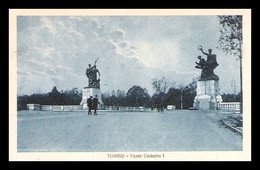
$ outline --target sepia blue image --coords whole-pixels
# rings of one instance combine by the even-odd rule
[[[28,16],[17,16],[17,149],[18,153],[27,152],[148,152],[207,151],[243,151],[243,88],[242,84],[243,32],[243,15],[175,15],[155,16],[84,16],[80,15],[66,16]],[[147,153],[146,158],[153,157]]]

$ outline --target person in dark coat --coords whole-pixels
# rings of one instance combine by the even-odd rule
[[[97,108],[98,104],[100,104],[98,100],[97,96],[96,94],[94,99],[93,97],[93,103],[92,104],[94,112],[94,115],[97,115]]]
[[[87,100],[88,111],[88,115],[89,115],[93,114],[91,112],[93,100],[92,101],[92,96],[90,96]]]

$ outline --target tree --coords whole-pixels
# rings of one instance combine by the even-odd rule
[[[189,84],[183,88],[183,107],[184,109],[188,109],[193,106],[194,99],[196,95],[197,84],[197,80],[196,79],[192,79],[194,80]]]
[[[176,108],[179,109],[181,108],[181,93],[180,89],[178,89],[174,87],[172,87],[172,89],[171,87],[167,93],[166,92],[165,99],[165,103],[166,107],[168,105],[175,105]]]
[[[155,94],[153,95],[151,99],[152,103],[152,106],[157,108],[159,112],[159,110],[163,110],[164,107],[165,109],[170,102],[168,101],[170,100],[166,93],[167,91],[168,93],[169,89],[174,88],[175,83],[174,82],[169,80],[164,76],[160,79],[153,79],[152,84],[154,91],[155,89]]]
[[[225,94],[225,92],[222,96],[223,102],[240,102],[241,96],[240,97],[241,93],[236,94],[238,95],[232,94]]]
[[[172,87],[171,87],[165,95],[164,98],[163,103],[164,101],[164,107],[166,107],[168,105],[175,105],[177,109],[188,109],[193,106],[194,99],[196,95],[197,79],[193,79],[191,83],[185,86],[184,85],[180,85],[178,88]]]
[[[60,100],[59,101],[60,97],[60,94],[55,85],[50,93],[49,91],[49,93],[48,96],[49,94],[50,104],[55,105],[59,104]]]
[[[219,41],[218,41],[220,46],[219,48],[223,50],[225,52],[230,54],[231,55],[237,56],[240,58],[242,58],[241,54],[242,40],[242,16],[238,15],[234,16],[219,16],[220,25],[222,26],[222,30],[220,30],[221,36],[220,34]]]
[[[82,92],[80,92],[79,93],[78,88],[72,88],[71,90],[67,90],[63,92],[62,90],[60,93],[60,98],[59,100],[60,104],[71,105],[76,105],[80,104],[82,97]]]
[[[238,57],[238,58],[240,62],[240,79],[241,97],[241,114],[243,110],[242,98],[243,94],[242,79],[242,45],[243,41],[242,32],[242,16],[240,15],[232,15],[234,16],[227,15],[229,16],[223,15],[225,16],[218,16],[222,28],[220,31],[221,34],[219,38],[219,49],[223,50],[225,52],[235,56]]]
[[[155,108],[153,107],[157,108],[158,112],[163,110],[163,108],[167,107],[167,103],[165,99],[166,99],[166,94],[162,92],[158,93],[154,93],[154,94],[151,99],[152,103],[152,107]]]
[[[170,81],[164,77],[160,78],[162,79],[155,79],[157,78],[153,79],[153,80],[152,84],[153,88],[156,92],[156,93],[160,94],[162,91],[162,93],[166,93],[169,88],[173,86],[174,86],[175,83]]]
[[[126,95],[126,99],[128,107],[129,106],[135,106],[133,107],[146,106],[144,107],[150,106],[150,97],[145,88],[144,89],[139,86],[133,86],[133,87],[129,89]]]

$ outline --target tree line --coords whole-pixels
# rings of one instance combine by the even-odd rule
[[[20,108],[21,109],[25,109],[27,108],[27,104],[34,103],[32,104],[49,105],[79,105],[81,101],[82,97],[82,92],[77,89],[79,88],[72,88],[71,90],[59,91],[57,89],[55,85],[52,90],[50,92],[46,93],[35,93],[31,95],[19,95],[18,98],[18,104]]]
[[[153,88],[156,92],[151,96],[149,95],[146,89],[139,86],[134,86],[128,90],[125,96],[112,94],[113,95],[102,95],[102,100],[104,105],[113,106],[127,106],[138,107],[140,106],[154,108],[165,108],[169,105],[175,105],[176,109],[188,109],[193,106],[193,101],[196,95],[196,80],[194,79],[192,83],[191,83],[186,86],[182,86],[176,87],[174,82],[170,81],[164,77],[160,79],[153,79],[152,84]]]
[[[117,92],[113,91],[110,95],[110,93],[103,93],[101,95],[104,106],[120,106],[139,107],[162,108],[162,109],[167,107],[167,105],[175,105],[176,109],[188,109],[193,106],[194,99],[196,95],[196,88],[197,80],[195,79],[189,84],[185,86],[176,86],[174,82],[170,81],[164,77],[160,79],[153,79],[152,83],[155,93],[151,96],[149,95],[146,89],[136,85],[132,87],[125,94],[124,91],[117,90]],[[77,88],[73,88],[70,90],[60,91],[54,86],[50,92],[46,93],[38,93],[30,95],[22,95],[18,96],[18,103],[22,109],[26,109],[28,103],[32,103],[44,105],[79,105],[82,99],[82,92]],[[241,97],[241,93],[236,95],[232,94],[225,94],[221,95],[224,102],[240,102]]]

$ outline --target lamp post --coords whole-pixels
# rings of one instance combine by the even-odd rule
[[[181,93],[180,97],[181,105],[181,111],[183,108],[183,93],[182,95],[183,91],[183,85],[180,85],[180,89]]]
[[[182,91],[182,87],[181,89],[181,111],[183,108],[183,100]]]
[[[232,80],[231,83],[231,87],[235,88],[234,89],[233,93],[234,91],[234,101],[236,98],[235,94],[236,96],[236,87],[235,80]]]

